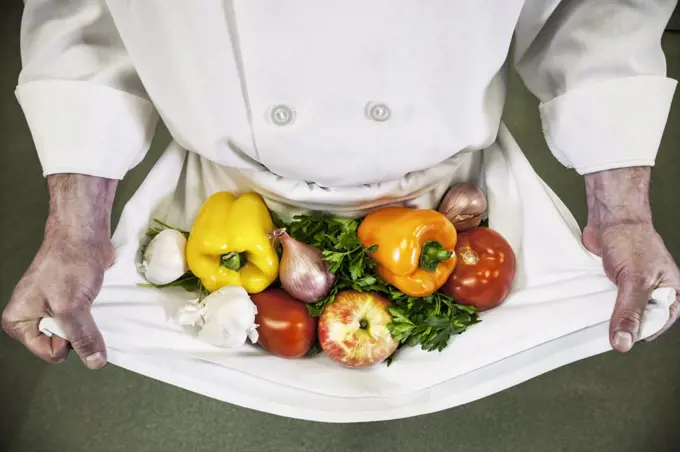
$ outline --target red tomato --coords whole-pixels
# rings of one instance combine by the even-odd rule
[[[265,349],[274,355],[285,358],[298,358],[304,356],[309,350],[317,338],[317,319],[309,315],[306,305],[302,302],[292,297],[281,289],[269,289],[250,296],[258,311],[254,322],[258,325],[259,338],[258,343]]]
[[[491,229],[484,227],[478,227],[459,233],[455,250],[458,257],[458,262],[452,275],[440,291],[453,297],[455,302],[465,305],[472,305],[481,311],[493,308],[501,304],[510,291],[515,273],[516,267],[516,260],[513,250],[505,239],[499,234]]]

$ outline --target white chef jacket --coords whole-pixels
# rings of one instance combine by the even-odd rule
[[[178,144],[219,164],[238,169],[266,169],[284,178],[340,187],[393,180],[437,164],[458,153],[486,148],[497,138],[506,91],[505,64],[514,32],[516,39],[514,62],[524,82],[539,99],[544,132],[551,151],[563,164],[582,173],[627,166],[653,165],[677,82],[666,77],[666,64],[659,41],[677,0],[402,0],[289,1],[261,0],[26,0],[22,31],[23,66],[16,93],[30,127],[45,175],[68,172],[120,179],[143,158],[150,145],[159,113]]]

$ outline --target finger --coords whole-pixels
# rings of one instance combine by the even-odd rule
[[[41,333],[38,328],[38,321],[26,321],[16,322],[3,317],[2,327],[13,338],[21,343],[32,353],[39,358],[50,363],[59,363],[65,360],[68,354],[68,347],[65,341],[53,341],[53,339]]]
[[[616,303],[610,324],[610,342],[613,348],[620,352],[627,352],[632,348],[639,335],[643,314],[649,301],[651,294],[651,290],[647,285],[640,281],[623,280],[619,285]]]
[[[666,332],[677,320],[680,314],[680,295],[677,296],[675,302],[670,306],[669,311],[669,318],[667,322],[662,329],[662,330],[646,339],[646,342],[650,342],[653,341]]]
[[[55,364],[63,362],[68,355],[68,348],[67,344],[54,343],[51,337],[38,332],[35,334],[31,333],[25,335],[22,341],[21,341],[29,351],[44,361]],[[37,323],[35,326],[37,330]]]
[[[659,285],[661,287],[674,288],[676,297],[674,303],[669,308],[669,319],[661,330],[645,340],[650,342],[656,339],[667,331],[677,320],[680,315],[680,269],[673,263],[671,271],[668,272],[669,276],[663,277]]]
[[[64,360],[67,356],[70,348],[68,341],[58,336],[54,335],[51,338],[51,345],[53,354],[59,353],[64,355]]]
[[[106,363],[106,349],[103,337],[98,329],[89,309],[84,309],[75,311],[57,317],[73,349],[87,367],[94,370],[102,368]]]

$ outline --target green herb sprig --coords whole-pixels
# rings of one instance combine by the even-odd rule
[[[169,225],[158,219],[155,219],[151,222],[156,226],[152,226],[148,229],[146,234],[149,239],[152,239],[165,229],[171,229],[177,231],[181,233],[188,239],[191,232],[184,230],[180,229]]]
[[[139,284],[140,287],[161,288],[159,289],[174,287],[180,287],[190,292],[195,292],[199,293],[199,299],[205,297],[208,293],[198,277],[196,277],[190,270],[178,279],[168,284],[161,285],[151,284],[152,283]]]

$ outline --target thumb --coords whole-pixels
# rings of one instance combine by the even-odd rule
[[[80,309],[57,317],[63,330],[73,349],[87,367],[94,370],[102,368],[106,363],[107,359],[105,343],[103,337],[96,324],[89,309]]]
[[[630,350],[638,338],[643,315],[649,301],[652,291],[647,285],[640,281],[628,280],[623,280],[619,285],[616,303],[610,322],[610,342],[613,348],[620,352],[626,352]]]

